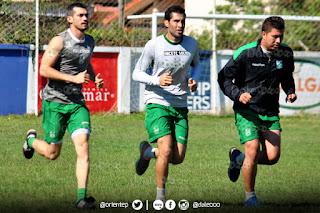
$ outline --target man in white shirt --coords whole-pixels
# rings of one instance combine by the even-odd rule
[[[187,91],[189,86],[191,92],[196,91],[200,72],[198,45],[197,41],[193,38],[183,35],[186,15],[184,8],[177,6],[171,6],[165,13],[165,19],[164,24],[168,29],[167,33],[148,41],[133,73],[133,80],[146,84],[144,96],[144,100],[146,104],[146,114],[145,123],[149,136],[150,143],[158,143],[158,148],[151,147],[149,143],[145,141],[141,142],[140,147],[140,156],[136,163],[136,171],[138,175],[142,175],[148,167],[151,158],[156,158],[157,200],[166,201],[165,186],[168,175],[168,163],[177,164],[182,163],[185,157],[188,137],[188,126]],[[187,73],[191,64],[192,70],[191,77],[187,78]]]

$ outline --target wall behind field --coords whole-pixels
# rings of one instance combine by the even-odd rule
[[[107,112],[114,111],[122,113],[129,113],[144,110],[143,96],[144,86],[145,85],[132,81],[131,77],[136,63],[143,49],[144,48],[126,47],[95,47],[92,63],[97,73],[100,72],[105,81],[105,85],[103,89],[95,89],[93,83],[84,86],[83,92],[88,106],[91,112]],[[36,103],[41,111],[41,89],[45,86],[46,80],[39,78],[39,83],[36,84],[36,77],[34,73],[35,67],[33,57],[33,50],[29,46],[9,45],[0,46],[0,76],[3,82],[0,86],[1,91],[0,96],[0,115],[16,114],[35,113]],[[302,112],[320,114],[320,52],[294,52],[295,56],[295,68],[294,76],[298,100],[293,104],[285,102],[285,95],[283,90],[280,95],[280,114],[286,115],[298,114]],[[191,113],[199,113],[214,114],[218,115],[232,113],[232,108],[233,102],[220,91],[211,73],[212,57],[212,51],[207,51],[201,50],[200,55],[201,73],[197,91],[188,95],[188,107]],[[231,57],[234,51],[230,50],[221,50],[217,52],[217,69],[219,72]],[[39,100],[37,103],[35,97],[36,85],[38,87],[37,97],[39,94]]]

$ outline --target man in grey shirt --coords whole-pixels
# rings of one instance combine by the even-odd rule
[[[85,104],[84,98],[81,92],[83,83],[87,83],[91,80],[96,83],[97,88],[101,88],[104,82],[100,75],[95,75],[94,71],[90,62],[92,56],[95,43],[92,37],[84,33],[88,26],[88,13],[85,5],[78,3],[73,3],[67,9],[68,13],[67,20],[70,25],[69,29],[52,38],[43,56],[40,68],[40,75],[48,79],[48,83],[44,89],[42,94],[43,98],[42,108],[43,114],[43,127],[45,131],[45,137],[43,141],[36,138],[36,131],[32,129],[28,131],[26,139],[23,148],[24,156],[28,159],[32,158],[35,149],[41,155],[49,159],[54,160],[60,155],[64,133],[67,127],[72,138],[77,155],[76,173],[78,185],[78,198],[76,204],[76,208],[95,208],[93,197],[86,197],[87,183],[89,171],[89,146],[88,142],[91,129],[89,111]]]

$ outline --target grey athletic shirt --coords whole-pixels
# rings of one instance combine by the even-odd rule
[[[146,88],[144,94],[144,101],[146,104],[153,103],[173,107],[187,107],[187,100],[188,82],[187,72],[190,66],[196,67],[199,63],[198,44],[196,40],[188,36],[183,36],[182,41],[177,43],[173,43],[166,38],[165,35],[161,35],[147,42],[143,52],[136,65],[133,75],[133,80],[146,84]],[[174,81],[171,86],[160,86],[160,76],[171,71],[171,75]],[[148,70],[151,65],[152,69],[149,74]]]
[[[86,70],[90,62],[92,56],[95,43],[94,39],[89,35],[85,34],[84,40],[80,40],[73,36],[69,29],[59,34],[63,39],[63,47],[59,57],[54,66],[55,69],[63,73],[71,75],[75,75]],[[47,101],[57,102],[58,103],[67,104],[78,103],[84,100],[81,90],[82,90],[82,84],[76,84],[68,82],[49,79],[48,82],[43,91],[42,97]]]

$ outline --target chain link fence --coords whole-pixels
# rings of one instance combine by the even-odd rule
[[[70,4],[76,2],[81,2],[88,6],[90,18],[90,27],[87,32],[95,38],[97,46],[143,46],[151,37],[151,30],[152,26],[151,19],[141,19],[129,20],[126,16],[141,14],[150,14],[153,12],[164,12],[169,6],[176,5],[180,5],[187,8],[190,1],[178,0],[109,0],[99,1],[89,0],[85,1],[81,0],[77,1],[65,0],[40,0],[39,20],[40,32],[39,39],[40,45],[48,44],[51,38],[68,27],[66,20],[66,7]],[[7,0],[0,3],[0,43],[11,44],[35,44],[35,0]],[[215,12],[218,14],[257,14],[270,15],[276,14],[283,15],[320,16],[320,0],[279,0],[275,1],[263,0],[226,0],[222,1],[216,0],[216,5]],[[260,28],[262,22],[249,20],[216,20],[217,36],[217,49],[236,49],[245,44],[257,40],[260,36]],[[287,21],[285,38],[284,42],[290,45],[294,50],[307,51],[319,51],[320,47],[319,22]],[[212,21],[207,21],[207,26],[186,26],[187,30],[186,33],[198,39],[201,49],[212,50]],[[166,30],[163,24],[163,18],[158,18],[158,34],[163,34]]]

